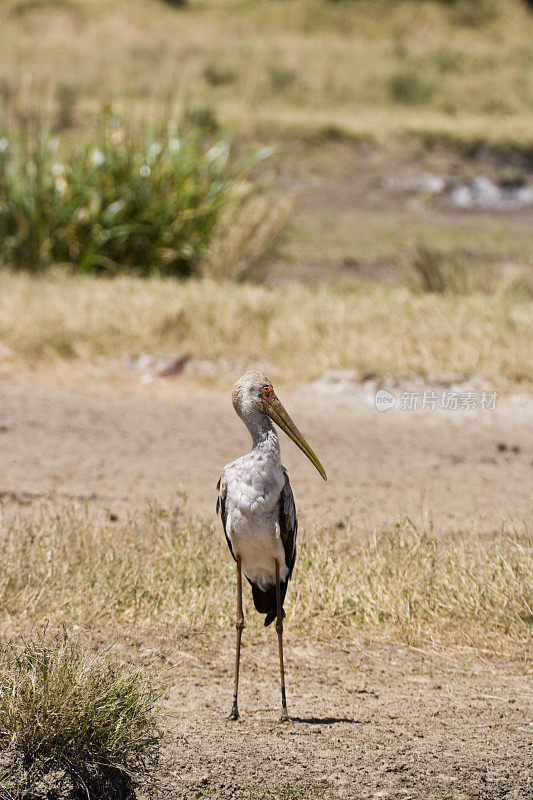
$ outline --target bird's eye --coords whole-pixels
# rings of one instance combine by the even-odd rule
[[[270,397],[272,393],[272,388],[268,386],[264,386],[262,392],[263,390],[263,395],[266,397]]]

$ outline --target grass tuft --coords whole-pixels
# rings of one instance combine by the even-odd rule
[[[423,291],[440,294],[468,295],[474,293],[496,294],[506,290],[521,292],[526,296],[533,293],[529,274],[518,269],[512,269],[512,265],[507,265],[507,269],[503,269],[499,259],[479,258],[477,263],[470,253],[458,251],[447,252],[419,244],[415,251],[412,261],[412,265]]]
[[[244,197],[242,203],[235,203],[221,214],[213,235],[213,242],[208,259],[203,267],[203,275],[214,280],[249,280],[262,281],[267,275],[265,266],[276,245],[286,231],[294,213],[294,199],[290,196],[278,194],[275,199],[273,195],[268,196],[258,195],[253,198]]]
[[[156,706],[160,694],[140,674],[126,669],[108,655],[93,655],[72,642],[63,633],[48,641],[41,638],[27,640],[21,646],[7,641],[0,649],[0,747],[23,756],[26,777],[61,767],[72,775],[75,783],[95,782],[95,772],[113,770],[122,778],[143,767],[157,757],[160,735],[156,720]]]
[[[237,83],[239,77],[236,71],[230,67],[219,64],[215,62],[211,62],[206,65],[203,74],[205,79],[208,84],[214,87],[219,87],[231,85]]]
[[[347,630],[381,628],[392,630],[402,641],[412,644],[423,642],[451,642],[485,648],[514,643],[518,651],[527,646],[531,631],[530,615],[533,602],[533,562],[530,540],[507,536],[490,543],[457,541],[445,537],[439,542],[428,534],[419,532],[407,518],[394,529],[358,539],[352,531],[335,539],[326,532],[318,532],[309,548],[303,552],[302,578],[317,574],[321,565],[325,579],[308,593],[304,615],[325,615],[333,623],[339,623]],[[321,541],[335,542],[325,547],[318,547]]]

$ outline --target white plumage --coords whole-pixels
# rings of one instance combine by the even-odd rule
[[[233,554],[240,553],[243,572],[248,579],[262,589],[275,585],[275,559],[279,560],[281,581],[285,581],[289,574],[289,566],[286,562],[280,527],[280,505],[286,482],[286,474],[281,464],[280,449],[277,433],[272,427],[265,437],[257,441],[251,452],[232,462],[225,467],[221,477],[221,491],[225,492],[226,532]]]

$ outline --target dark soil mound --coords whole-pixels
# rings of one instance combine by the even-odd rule
[[[45,760],[35,760],[29,765],[20,751],[12,750],[0,751],[0,800],[87,800],[88,795],[92,800],[127,800],[134,797],[132,778],[122,771],[109,765],[93,764],[85,764],[82,769],[75,769]]]

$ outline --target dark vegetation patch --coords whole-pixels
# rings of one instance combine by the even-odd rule
[[[0,752],[0,800],[87,800],[87,796],[93,800],[125,800],[134,797],[134,784],[131,776],[121,770],[109,765],[85,764],[82,770],[78,771],[53,760],[37,759],[30,763],[21,751],[10,749]]]
[[[59,10],[74,11],[78,10],[75,3],[70,0],[19,0],[10,7],[10,15],[16,17],[22,17],[31,12],[36,11]]]

